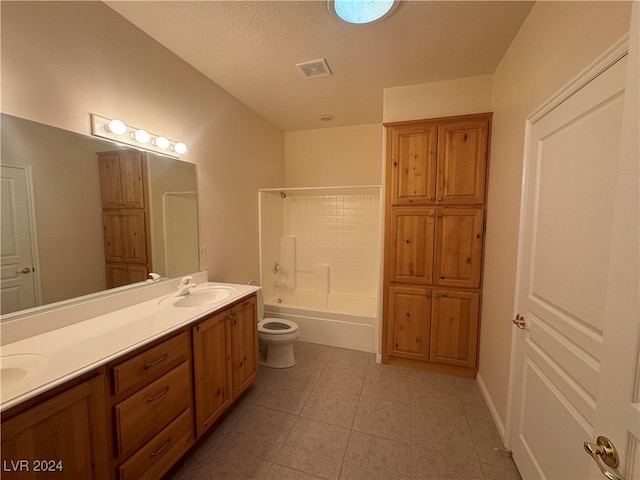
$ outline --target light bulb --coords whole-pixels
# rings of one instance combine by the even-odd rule
[[[121,135],[125,133],[127,129],[126,125],[121,121],[117,119],[113,119],[108,123],[107,128],[110,132],[117,135]]]
[[[135,140],[143,144],[149,143],[151,139],[150,135],[147,131],[140,129],[135,132],[134,135]]]
[[[168,148],[170,144],[169,140],[166,137],[162,136],[158,136],[154,141],[155,145],[160,148],[162,149],[166,149]]]
[[[180,142],[179,142],[175,144],[173,148],[176,153],[181,154],[185,154],[187,151],[187,147],[184,143]]]

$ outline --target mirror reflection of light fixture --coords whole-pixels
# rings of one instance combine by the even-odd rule
[[[140,129],[127,125],[119,119],[109,119],[93,114],[92,115],[92,135],[104,138],[123,144],[177,158],[183,155],[187,152],[187,146],[182,142],[171,140],[166,137],[160,135],[156,135],[143,129]]]
[[[330,11],[344,21],[353,24],[365,24],[378,21],[388,16],[394,11],[400,0],[328,0],[328,6]]]

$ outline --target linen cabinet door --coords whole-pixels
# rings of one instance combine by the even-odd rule
[[[121,179],[120,166],[118,153],[112,153],[108,154],[104,153],[99,155],[99,169],[101,188],[102,207],[105,209],[112,208],[120,208],[122,204]]]
[[[485,203],[485,192],[487,161],[489,120],[476,120],[474,121],[453,122],[440,125],[438,130],[437,189],[437,203],[444,205],[473,205]]]
[[[147,243],[145,221],[145,212],[140,209],[123,209],[122,213],[124,256],[124,263],[147,264]]]
[[[479,288],[481,279],[483,243],[484,213],[483,209],[479,208],[464,209],[460,208],[444,208],[436,210],[435,244],[434,255],[434,283],[441,286],[472,288]]]
[[[389,258],[388,269],[390,273],[389,278],[390,282],[433,284],[433,259],[435,218],[433,209],[417,208],[408,208],[391,209],[391,223],[389,245]]]
[[[197,436],[200,437],[230,405],[232,400],[231,370],[230,359],[229,312],[223,311],[201,322],[192,328],[193,340],[195,401]]]
[[[474,292],[446,291],[436,290],[433,295],[430,349],[429,360],[433,362],[470,368],[476,368],[479,309],[479,294]]]
[[[427,205],[434,204],[436,199],[436,156],[437,126],[432,124],[417,126],[402,126],[391,128],[388,135],[391,151],[391,160],[388,164],[388,169],[387,173],[390,179],[391,205]]]
[[[391,356],[423,361],[429,361],[429,347],[431,300],[431,292],[428,288],[414,287],[391,286],[388,292],[387,323],[387,353]]]
[[[140,152],[122,152],[119,156],[120,161],[121,189],[121,197],[122,207],[131,208],[145,208],[144,198],[143,171],[143,164]]]
[[[233,393],[233,399],[237,398],[257,377],[258,367],[257,304],[256,295],[231,308],[230,317],[231,357]]]
[[[103,210],[103,217],[104,242],[105,254],[105,258],[106,262],[124,262],[125,255],[124,234],[124,229],[123,220],[120,209],[114,210]]]

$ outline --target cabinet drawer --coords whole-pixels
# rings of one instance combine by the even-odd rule
[[[191,397],[189,361],[182,364],[141,390],[115,406],[115,416],[118,456],[122,458],[136,450],[161,430],[184,410],[190,406]]]
[[[113,384],[114,394],[117,395],[128,390],[140,388],[188,359],[189,351],[189,341],[187,333],[185,332],[143,352],[136,356],[118,365],[113,368]]]
[[[119,467],[119,480],[134,480],[157,479],[171,467],[193,443],[193,436],[192,409],[187,409],[177,418],[136,453],[126,462]]]

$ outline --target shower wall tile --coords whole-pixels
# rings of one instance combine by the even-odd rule
[[[316,274],[318,264],[330,264],[330,292],[335,293],[349,293],[371,295],[376,295],[379,274],[380,230],[380,196],[376,194],[355,195],[289,196],[284,203],[284,235],[296,236],[296,263],[300,280],[299,288],[303,288],[306,283],[303,277]],[[308,285],[314,284],[310,279]]]

